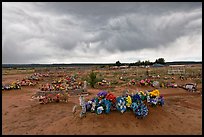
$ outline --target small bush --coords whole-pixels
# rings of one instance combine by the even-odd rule
[[[100,81],[99,80],[98,78],[97,80],[97,73],[96,73],[92,71],[88,76],[88,81],[93,89],[95,85],[95,84]]]

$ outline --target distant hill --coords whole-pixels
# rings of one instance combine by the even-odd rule
[[[2,68],[25,68],[32,67],[30,68],[43,67],[88,67],[95,66],[110,65],[114,65],[112,64],[97,64],[89,63],[91,64],[87,63],[82,63],[78,64],[2,64]]]
[[[109,63],[105,64],[104,62],[104,64],[96,63],[74,63],[72,64],[2,64],[2,68],[22,68],[33,67],[31,68],[40,67],[85,67],[98,66],[102,66],[107,65],[112,66],[116,64],[114,63]],[[177,61],[175,62],[166,62],[166,65],[180,65],[195,64],[202,64],[202,61],[198,62],[192,61]],[[121,63],[127,65],[131,63]]]
[[[176,61],[174,62],[166,62],[167,65],[182,65],[195,64],[202,64],[202,61],[198,62],[192,61]]]

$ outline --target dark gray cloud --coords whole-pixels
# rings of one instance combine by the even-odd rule
[[[191,58],[193,59],[202,60],[202,55],[201,51],[202,47],[202,3],[198,2],[190,2],[150,3],[134,2],[130,3],[118,2],[103,3],[89,2],[84,3],[64,2],[59,3],[55,2],[43,3],[4,3],[2,5],[2,41],[3,63],[44,63],[63,62],[67,63],[78,62],[114,62],[120,60],[127,62],[132,62],[132,60],[145,59],[153,60],[160,56],[165,57],[167,61],[174,60],[183,60]],[[188,47],[196,47],[196,50],[190,55],[185,53],[192,50],[186,50],[184,54],[182,49]],[[177,49],[180,54],[172,58],[172,52],[176,46],[182,47]],[[145,53],[148,53],[147,57]]]

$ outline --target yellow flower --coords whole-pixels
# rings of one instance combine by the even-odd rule
[[[132,102],[132,100],[130,96],[128,95],[126,98],[126,106],[129,107],[131,106]]]
[[[156,89],[150,92],[150,96],[159,96],[160,95],[159,90]]]

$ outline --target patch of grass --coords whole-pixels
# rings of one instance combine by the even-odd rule
[[[201,84],[202,83],[202,79],[195,79],[194,82],[198,84]]]

